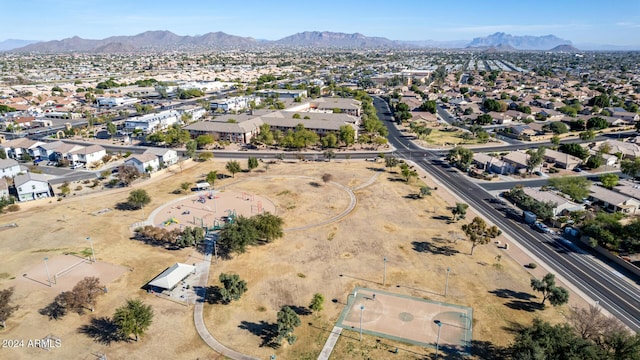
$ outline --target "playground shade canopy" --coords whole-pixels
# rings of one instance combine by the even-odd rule
[[[173,289],[179,282],[185,278],[191,273],[195,271],[195,266],[190,265],[181,263],[177,263],[172,266],[164,271],[150,282],[148,285],[159,288],[166,289]]]
[[[196,183],[196,188],[199,190],[208,189],[210,188],[210,184],[207,182],[200,182]]]

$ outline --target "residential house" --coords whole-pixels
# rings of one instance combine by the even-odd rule
[[[601,116],[601,118],[605,119],[609,125],[609,127],[613,127],[630,126],[634,124],[634,121],[630,120],[623,119],[622,117],[614,116]]]
[[[46,143],[38,146],[34,152],[36,154],[36,158],[48,161],[57,161],[58,159],[56,155],[56,150],[60,147],[66,145],[63,141],[55,141],[54,142]]]
[[[106,154],[106,150],[102,146],[98,145],[92,145],[70,152],[67,156],[67,160],[72,164],[80,163],[84,164],[88,167],[102,160],[102,159]]]
[[[85,146],[75,144],[63,143],[57,146],[52,150],[54,150],[53,161],[59,161],[68,159],[73,157],[70,154],[81,149]]]
[[[175,110],[166,110],[161,112],[142,115],[125,120],[125,129],[128,131],[140,130],[145,133],[150,133],[161,130],[164,130],[168,128],[172,125],[180,122],[180,113]]]
[[[219,117],[212,121],[202,121],[194,123],[184,127],[190,134],[194,138],[200,135],[209,134],[217,141],[228,141],[233,143],[244,144],[250,143],[251,139],[259,133],[259,128],[263,123],[262,119],[259,117],[244,115],[224,116]],[[229,121],[233,119],[235,121]]]
[[[157,148],[153,147],[155,148],[150,148],[143,153],[149,153],[157,156],[159,161],[160,167],[167,167],[174,164],[178,162],[179,159],[176,151],[172,149],[161,148]]]
[[[276,89],[266,89],[264,90],[259,90],[255,92],[258,96],[265,97],[269,97],[288,98],[292,99],[301,98],[307,97],[307,90],[298,90]]]
[[[234,97],[216,100],[210,102],[210,107],[212,111],[220,110],[224,112],[233,111],[237,111],[247,109],[260,105],[261,99],[255,96],[241,96],[237,97]]]
[[[527,162],[528,156],[525,152],[519,151],[513,151],[502,157],[502,160],[511,167],[513,172],[521,172],[527,169],[528,165]]]
[[[122,97],[98,97],[96,100],[98,107],[114,107],[130,105],[140,102],[140,100],[136,98]]]
[[[630,215],[634,215],[637,213],[640,206],[640,201],[637,199],[628,195],[623,194],[616,191],[610,190],[598,185],[593,184],[590,188],[589,200],[594,204],[600,205],[604,210],[612,212],[621,212]]]
[[[495,112],[490,112],[488,113],[492,118],[494,123],[500,124],[504,124],[511,123],[513,119],[514,118],[505,113]]]
[[[623,108],[617,107],[613,107],[615,108],[606,108],[612,115],[614,117],[622,119],[632,123],[635,122],[640,121],[640,115],[636,113],[627,111]]]
[[[598,147],[601,148],[605,143],[608,148],[609,146],[609,154],[615,154],[620,153],[624,159],[628,159],[633,160],[640,156],[640,146],[633,142],[625,142],[617,140],[606,140]]]
[[[26,138],[19,138],[3,142],[5,143],[0,144],[0,148],[4,149],[6,154],[8,158],[17,159],[21,159],[23,156],[23,154],[28,154],[31,158],[35,157],[36,148],[44,143],[39,141],[33,140]]]
[[[534,136],[538,133],[528,125],[515,125],[513,126],[509,126],[504,128],[504,134],[511,137],[519,139],[527,139],[532,136]]]
[[[17,160],[11,159],[0,159],[0,178],[13,178],[22,172],[19,164]]]
[[[136,168],[140,173],[149,173],[157,171],[160,167],[160,161],[157,155],[152,153],[144,152],[146,153],[133,155],[128,158],[124,163],[127,166],[132,166]]]
[[[568,213],[577,211],[584,210],[584,205],[575,203],[551,191],[543,191],[538,188],[524,187],[523,190],[524,193],[534,199],[541,202],[554,204],[554,207],[552,208],[553,216],[558,216],[565,215]]]
[[[489,155],[484,153],[474,153],[473,158],[473,164],[478,168],[490,173],[505,174],[513,173],[515,171],[514,167],[510,164],[498,158]]]
[[[14,178],[14,186],[18,197],[18,201],[27,201],[45,198],[55,196],[52,189],[44,174],[27,173],[25,174],[19,175]]]
[[[580,158],[564,153],[550,149],[545,149],[544,159],[546,162],[554,164],[556,168],[569,169],[573,169],[579,166],[583,162]]]
[[[548,109],[543,109],[538,113],[545,116],[548,121],[559,121],[563,119],[565,115],[557,111]]]

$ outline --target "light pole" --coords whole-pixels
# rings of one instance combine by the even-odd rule
[[[383,286],[386,286],[386,266],[387,260],[386,255],[383,259],[384,263],[384,267],[383,280]]]
[[[44,261],[45,269],[47,274],[48,282],[50,287],[52,286],[51,283],[51,279],[47,263],[48,257],[44,257]]]
[[[439,358],[438,357],[439,344],[440,332],[442,324],[443,323],[439,320],[435,320],[436,325],[437,323],[438,329],[436,346],[435,359]]]
[[[94,249],[92,239],[90,237],[86,237],[86,241],[87,240],[90,242],[92,254],[92,258],[91,261],[92,263],[96,261]]]
[[[447,267],[446,279],[445,286],[445,297],[447,297],[448,288],[448,284],[449,276],[451,268],[449,267]]]
[[[362,322],[364,306],[362,304],[360,307],[361,312],[360,317],[360,341],[362,341]]]

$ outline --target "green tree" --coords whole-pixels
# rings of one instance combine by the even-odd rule
[[[568,126],[565,123],[558,121],[549,124],[549,129],[555,134],[563,134],[568,132],[569,130]]]
[[[4,148],[0,149],[0,159],[6,159],[7,157],[7,156],[6,152]]]
[[[248,167],[249,171],[251,171],[259,166],[259,163],[257,158],[255,157],[248,157]]]
[[[589,197],[589,190],[591,183],[587,178],[583,177],[562,176],[562,177],[549,178],[548,182],[549,186],[553,187],[572,198],[574,201],[581,202],[585,198]]]
[[[182,182],[180,186],[182,192],[186,192],[190,189],[191,185],[191,183],[189,182]]]
[[[6,326],[6,321],[20,306],[14,306],[10,305],[14,291],[14,287],[10,287],[6,289],[0,290],[0,324],[4,329]]]
[[[432,189],[428,186],[422,186],[419,191],[419,197],[422,198],[425,196],[431,195],[431,193]]]
[[[186,156],[189,158],[194,158],[197,148],[197,142],[194,140],[188,140],[190,141],[186,142]]]
[[[209,145],[214,143],[214,139],[213,136],[206,134],[202,135],[199,135],[196,139],[197,147],[200,149],[206,148]]]
[[[113,122],[109,121],[108,123],[107,121],[107,127],[106,125],[107,131],[110,135],[112,138],[117,132],[117,128],[115,124]]]
[[[544,305],[547,299],[552,306],[559,306],[567,303],[569,298],[569,294],[567,290],[562,287],[556,286],[555,281],[555,275],[548,272],[542,279],[538,279],[532,278],[530,283],[533,290],[536,291],[541,292],[543,296],[542,305]]]
[[[151,324],[154,316],[153,308],[149,305],[145,305],[141,300],[135,299],[128,299],[126,305],[116,309],[113,319],[118,328],[119,331],[123,336],[128,338],[131,334],[135,335],[135,341],[138,341],[138,336],[143,336]]]
[[[633,178],[637,177],[640,172],[640,158],[636,158],[633,160],[625,159],[621,161],[620,166],[621,164],[621,169],[622,173],[629,176]]]
[[[271,242],[277,239],[282,237],[284,234],[283,226],[284,222],[282,218],[279,217],[268,212],[264,212],[266,213],[256,215],[251,218],[257,231],[258,238],[262,239],[267,242]]]
[[[493,119],[494,118],[490,115],[486,114],[482,114],[478,116],[474,122],[475,124],[482,125],[487,125],[492,123]]]
[[[591,155],[587,160],[585,164],[588,168],[592,169],[596,169],[604,164],[605,160],[601,154],[597,153],[592,155]]]
[[[600,130],[609,127],[609,125],[607,121],[603,118],[599,117],[593,117],[587,120],[587,129],[591,129]]]
[[[140,209],[151,202],[151,199],[146,190],[142,189],[131,190],[127,201],[132,207]]]
[[[580,139],[584,141],[592,141],[595,139],[596,135],[595,131],[594,131],[590,129],[583,132],[580,132],[579,135]]]
[[[570,155],[572,155],[584,160],[585,159],[589,156],[589,152],[583,147],[579,144],[575,143],[565,143],[560,145],[559,150],[560,151]]]
[[[206,177],[206,181],[213,187],[218,177],[217,171],[210,171],[207,175]]]
[[[553,135],[551,139],[551,143],[555,146],[559,146],[560,142],[560,137],[557,135]]]
[[[605,354],[592,343],[577,336],[571,327],[567,324],[561,324],[553,325],[536,317],[533,321],[532,326],[519,329],[513,343],[507,350],[512,359],[526,359],[530,360],[545,359],[562,359],[601,360],[606,358]]]
[[[403,177],[405,180],[405,182],[409,182],[412,177],[416,177],[418,176],[416,171],[411,169],[409,165],[405,163],[401,163],[400,165],[402,178]]]
[[[317,312],[321,311],[323,308],[324,300],[324,296],[320,293],[314,293],[313,297],[309,306],[309,307],[312,311]]]
[[[437,109],[437,105],[435,101],[433,100],[429,100],[424,102],[419,106],[420,110],[429,112],[433,114],[435,114]]]
[[[227,254],[236,253],[240,254],[246,251],[247,246],[256,244],[259,237],[259,233],[255,226],[255,222],[247,218],[240,215],[233,221],[234,222],[223,227],[218,236],[218,243],[223,251],[227,253]]]
[[[458,167],[458,168],[466,170],[470,165],[473,159],[474,154],[472,150],[459,146],[457,146],[450,150],[446,157],[448,161]]]
[[[535,150],[531,149],[526,151],[527,157],[527,169],[531,174],[535,168],[541,165],[544,159],[546,148],[542,146]]]
[[[489,227],[482,218],[478,217],[474,217],[471,223],[462,225],[461,229],[462,229],[472,243],[471,254],[473,256],[476,246],[486,244],[498,236],[502,233],[495,225]]]
[[[396,166],[398,166],[400,162],[396,157],[391,156],[387,156],[383,159],[385,159],[385,167],[392,169]],[[390,169],[389,171],[391,171]]]
[[[298,316],[291,308],[287,306],[283,306],[277,314],[277,334],[276,342],[279,343],[285,338],[289,344],[293,344],[296,340],[296,336],[292,334],[296,327],[300,326],[301,322]]]
[[[452,215],[453,215],[452,219],[453,221],[457,221],[466,217],[466,212],[469,206],[468,204],[462,203],[456,203],[456,205],[452,210]]]
[[[227,171],[228,171],[233,175],[231,176],[235,178],[235,173],[237,173],[241,171],[241,166],[239,162],[234,160],[231,160],[227,162],[225,167]]]
[[[248,290],[246,281],[242,280],[237,274],[233,274],[221,273],[219,276],[219,280],[223,286],[220,290],[220,294],[223,302],[225,303],[229,303],[234,300],[236,301],[240,299],[243,294]]]

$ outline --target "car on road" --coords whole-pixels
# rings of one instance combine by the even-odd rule
[[[550,229],[544,224],[540,222],[534,222],[532,225],[533,228],[538,231],[544,233],[549,233],[550,231]]]
[[[495,204],[501,205],[504,206],[508,204],[503,200],[498,198],[490,198],[488,199],[487,199],[490,203]]]

